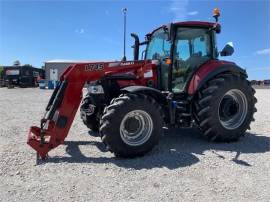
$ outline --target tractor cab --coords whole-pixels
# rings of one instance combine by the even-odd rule
[[[181,22],[161,27],[154,31],[148,36],[149,40],[146,50],[145,59],[148,60],[158,60],[160,65],[159,64],[158,86],[161,91],[171,91],[175,93],[183,91],[193,72],[203,64],[212,59],[216,59],[218,55],[215,40],[215,35],[218,29],[219,32],[221,28],[215,29],[216,25],[215,23],[201,22]]]
[[[220,14],[218,9],[214,9],[213,16],[216,22],[189,21],[185,22],[171,23],[167,25],[164,25],[156,29],[151,33],[147,34],[145,42],[140,43],[137,35],[133,33],[130,35],[135,38],[134,49],[134,61],[138,60],[139,50],[139,46],[147,44],[144,60],[148,60],[157,61],[158,67],[158,72],[157,79],[158,77],[157,88],[162,91],[167,91],[175,93],[186,92],[189,82],[200,67],[209,61],[216,60],[219,54],[216,44],[216,34],[221,32],[221,27],[218,23],[218,18]],[[220,53],[221,56],[230,56],[234,51],[231,43],[228,43]]]

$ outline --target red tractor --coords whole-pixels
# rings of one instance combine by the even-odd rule
[[[91,130],[99,132],[101,138],[108,150],[121,157],[133,157],[140,156],[148,152],[158,143],[164,127],[191,127],[195,125],[201,130],[202,136],[211,141],[223,141],[228,142],[237,140],[244,135],[253,120],[253,115],[256,110],[255,106],[256,100],[254,96],[255,92],[247,78],[247,72],[232,62],[218,60],[219,56],[231,56],[234,50],[231,43],[227,44],[222,51],[218,52],[216,41],[216,34],[220,33],[221,27],[216,21],[219,14],[216,9],[215,14],[216,23],[195,21],[173,23],[159,27],[152,32],[146,35],[146,41],[140,42],[137,34],[132,34],[135,40],[133,61],[101,62],[88,62],[70,65],[61,76],[60,83],[54,91],[46,108],[46,112],[41,121],[40,127],[32,126],[28,136],[28,144],[35,149],[40,157],[44,159],[49,151],[64,142],[83,97],[82,90],[86,83],[89,84],[87,96],[82,101],[80,112],[83,122]],[[146,45],[142,60],[138,60],[140,45]]]

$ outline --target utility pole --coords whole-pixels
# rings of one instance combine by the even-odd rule
[[[122,59],[122,61],[126,61],[126,20],[127,8],[123,8],[122,11],[124,15],[124,55]]]

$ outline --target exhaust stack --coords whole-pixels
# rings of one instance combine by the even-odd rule
[[[135,41],[134,40],[134,45],[132,47],[134,50],[134,59],[135,61],[138,60],[139,56],[139,46],[140,44],[138,35],[134,33],[131,33],[131,37],[133,37]]]

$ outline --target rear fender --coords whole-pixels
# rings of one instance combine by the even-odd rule
[[[229,73],[235,75],[241,75],[247,78],[247,74],[246,71],[235,64],[234,63],[230,63],[228,62],[227,64],[222,63],[220,64],[218,63],[214,63],[214,65],[206,65],[202,67],[195,73],[187,86],[187,91],[189,95],[194,95],[205,83],[206,85],[206,82],[220,74],[225,73]]]

